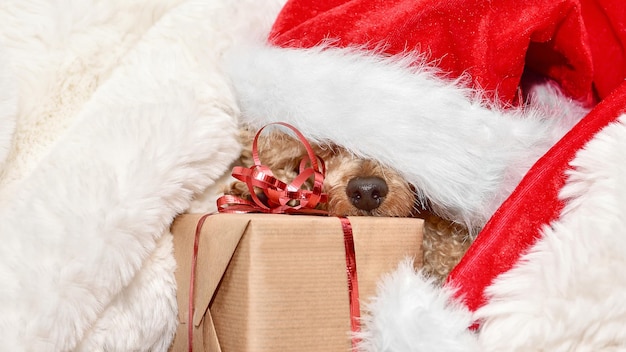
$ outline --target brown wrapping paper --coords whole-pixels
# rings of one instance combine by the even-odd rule
[[[344,242],[340,219],[333,217],[293,215],[243,214],[218,214],[207,217],[200,236],[194,299],[195,304],[193,345],[194,351],[228,352],[295,351],[349,351],[351,347],[349,305]],[[410,218],[351,217],[355,245],[359,290],[361,303],[374,295],[377,282],[382,274],[392,271],[402,259],[408,256],[414,257],[416,263],[421,263],[421,240],[422,220]],[[187,351],[188,292],[195,230],[201,214],[191,214],[178,217],[172,227],[176,259],[178,264],[176,275],[178,286],[179,326],[171,351]]]

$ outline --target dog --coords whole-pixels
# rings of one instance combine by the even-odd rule
[[[417,196],[415,188],[402,177],[399,172],[376,161],[360,158],[339,146],[331,144],[324,145],[310,144],[314,152],[324,163],[326,171],[322,191],[328,195],[328,201],[317,206],[334,216],[418,217],[424,219],[423,238],[423,272],[433,278],[437,282],[442,282],[462,257],[474,239],[464,226],[434,215]],[[268,167],[276,177],[284,182],[291,182],[298,174],[301,160],[307,156],[307,151],[301,141],[277,129],[259,134],[257,149],[261,164]],[[249,167],[253,165],[252,146],[255,133],[246,127],[240,130],[240,139],[244,150],[238,161],[239,166]],[[251,196],[247,184],[236,180],[227,186],[223,193],[250,200]],[[314,184],[310,178],[301,188],[311,190]],[[266,201],[263,192],[254,192],[262,201]]]

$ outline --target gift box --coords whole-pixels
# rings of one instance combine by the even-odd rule
[[[348,351],[351,347],[351,318],[345,243],[342,219],[335,217],[300,215],[241,214],[216,214],[207,217],[198,233],[193,295],[192,339],[194,351],[228,352],[247,351]],[[382,275],[393,270],[402,258],[413,257],[417,266],[421,263],[422,219],[409,218],[350,217],[356,262],[358,285],[359,298],[361,302],[374,295],[377,283]],[[178,287],[179,325],[171,351],[188,351],[189,284],[192,274],[196,230],[201,214],[186,214],[178,217],[171,228],[174,238],[175,256],[178,266],[176,276]]]

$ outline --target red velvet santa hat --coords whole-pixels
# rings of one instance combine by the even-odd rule
[[[357,45],[390,54],[418,51],[426,54],[444,72],[453,76],[469,74],[473,85],[504,103],[514,103],[520,91],[520,83],[524,70],[531,70],[555,80],[570,97],[590,105],[602,101],[589,115],[533,166],[519,186],[489,221],[463,260],[449,277],[470,309],[474,310],[484,303],[483,290],[498,275],[510,269],[540,235],[540,228],[556,218],[563,206],[557,195],[564,183],[566,169],[575,155],[599,130],[618,117],[626,105],[626,87],[618,88],[626,73],[626,11],[619,0],[542,0],[534,2],[470,0],[455,2],[436,0],[413,1],[361,0],[337,0],[331,1],[289,0],[276,20],[269,39],[277,46],[307,48],[332,40],[334,45],[340,47]]]

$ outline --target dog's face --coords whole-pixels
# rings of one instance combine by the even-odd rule
[[[405,217],[416,215],[416,195],[412,186],[402,178],[398,172],[374,161],[359,158],[342,148],[330,145],[312,145],[314,152],[324,161],[326,168],[326,176],[324,181],[323,190],[328,196],[328,203],[321,205],[322,209],[327,210],[331,215],[344,216],[382,216]],[[282,132],[272,131],[260,135],[257,145],[261,163],[271,169],[275,176],[285,182],[289,182],[297,176],[301,160],[307,156],[306,150],[300,141]],[[242,156],[242,164],[249,167],[253,164],[251,154],[251,147],[254,134],[246,130],[242,130],[241,137],[245,152]],[[228,193],[245,196],[247,192],[245,185],[234,183]],[[309,190],[312,184],[308,184]]]

